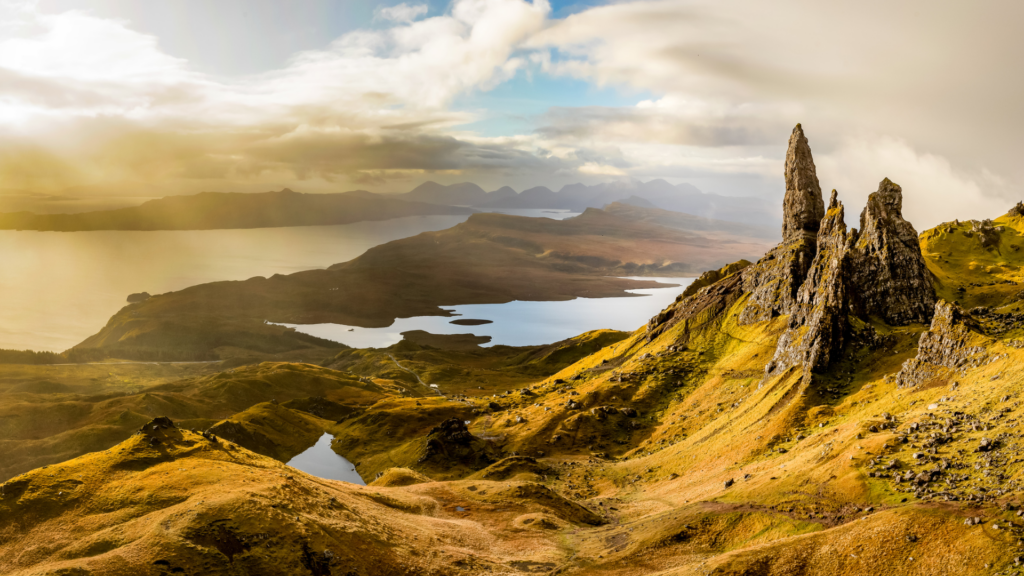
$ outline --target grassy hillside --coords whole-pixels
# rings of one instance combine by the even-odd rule
[[[287,190],[255,194],[207,192],[189,196],[172,196],[146,202],[136,207],[68,214],[0,213],[0,229],[54,231],[131,230],[196,230],[328,225],[380,220],[417,215],[463,215],[473,213],[470,209],[401,200],[359,191],[331,194],[302,194]]]
[[[164,420],[133,423],[136,433],[111,449],[21,474],[0,485],[0,572],[16,574],[61,573],[473,574],[702,575],[762,576],[1014,574],[1023,570],[1024,438],[1018,428],[1024,413],[1024,336],[1015,283],[1024,258],[1017,248],[1021,217],[1013,213],[991,222],[944,224],[905,243],[897,186],[886,180],[869,200],[868,227],[847,237],[841,204],[831,201],[790,313],[755,321],[743,319],[759,277],[784,250],[748,267],[725,267],[632,334],[597,332],[530,350],[431,347],[406,341],[386,350],[343,350],[328,361],[335,369],[279,362],[155,385],[123,402],[157,407],[183,421],[177,429]],[[370,487],[308,477],[232,442],[185,431],[208,408],[226,411],[239,443],[282,456],[325,429],[335,435],[334,450],[351,459]],[[861,281],[864,261],[874,266],[872,279],[920,265],[938,292],[927,322],[884,320],[872,300],[843,291]],[[815,363],[791,352],[809,341],[834,345],[829,360]],[[910,301],[912,284],[890,274],[891,293]],[[29,410],[19,405],[7,419]]]

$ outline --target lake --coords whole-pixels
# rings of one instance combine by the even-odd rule
[[[466,220],[467,216],[415,216],[388,220],[329,226],[193,231],[118,231],[66,232],[0,231],[0,349],[25,349],[62,352],[98,332],[117,311],[127,304],[126,297],[135,292],[164,293],[208,282],[285,274],[324,267],[353,259],[376,245],[426,232],[449,228]],[[578,215],[574,212],[543,210],[501,210],[509,214],[560,219]]]
[[[354,466],[350,461],[331,450],[332,435],[324,433],[313,446],[291,459],[287,465],[317,477],[343,481],[361,485],[366,484],[356,471]]]
[[[64,351],[100,330],[114,313],[127,304],[126,297],[134,292],[164,293],[207,282],[294,273],[351,260],[375,245],[425,232],[445,229],[464,221],[467,216],[417,216],[381,221],[330,226],[196,231],[121,231],[65,232],[0,231],[0,348]]]
[[[491,336],[492,340],[483,346],[499,345],[522,346],[553,343],[588,331],[602,328],[629,331],[637,329],[672,302],[692,282],[693,278],[636,278],[678,285],[661,288],[631,290],[636,296],[609,298],[581,298],[565,301],[517,301],[501,304],[480,304],[445,307],[458,317],[427,316],[397,319],[389,328],[366,328],[336,324],[282,324],[302,332],[358,348],[384,348],[400,341],[402,331],[422,330],[435,334],[472,334],[480,336]],[[492,323],[473,326],[450,324],[456,318],[488,320]]]

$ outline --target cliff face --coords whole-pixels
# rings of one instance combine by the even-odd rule
[[[739,319],[742,324],[750,324],[788,313],[796,303],[797,293],[807,274],[817,251],[817,233],[825,213],[823,200],[809,144],[799,123],[791,134],[785,164],[786,191],[783,209],[783,241],[755,264],[747,268],[743,276],[743,286],[751,295]]]
[[[929,331],[923,333],[920,338],[916,357],[906,361],[896,376],[896,381],[899,388],[913,387],[920,384],[949,377],[981,365],[986,361],[987,355],[983,347],[969,345],[977,333],[977,326],[957,305],[940,300],[935,306],[934,315]]]
[[[788,329],[780,339],[772,361],[765,368],[766,375],[779,373],[793,366],[803,366],[806,371],[827,367],[832,357],[841,350],[847,326],[847,315],[849,310],[845,278],[848,273],[847,242],[848,237],[844,220],[844,209],[837,199],[837,194],[833,190],[828,212],[822,221],[816,242],[818,250],[805,280],[799,290],[796,303],[791,309]]]
[[[785,173],[786,191],[784,199],[783,240],[788,241],[802,236],[813,240],[825,215],[825,210],[822,194],[808,141],[803,132],[801,125],[797,124],[790,137],[785,164]]]
[[[886,178],[879,185],[878,191],[871,194],[860,217],[861,231],[849,253],[851,263],[849,277],[852,310],[861,317],[876,316],[893,325],[930,322],[935,309],[936,295],[920,247],[917,233],[912,224],[902,217],[902,188]]]

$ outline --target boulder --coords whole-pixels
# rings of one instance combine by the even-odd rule
[[[469,432],[464,421],[456,416],[443,422],[429,431],[425,439],[423,452],[418,461],[419,464],[441,468],[448,470],[453,466],[465,466],[472,469],[482,469],[500,458],[500,451],[489,441],[476,437]]]

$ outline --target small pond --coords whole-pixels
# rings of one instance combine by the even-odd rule
[[[343,481],[365,486],[364,481],[356,471],[354,466],[350,461],[331,450],[332,434],[324,433],[314,445],[290,460],[287,465],[317,477]]]

